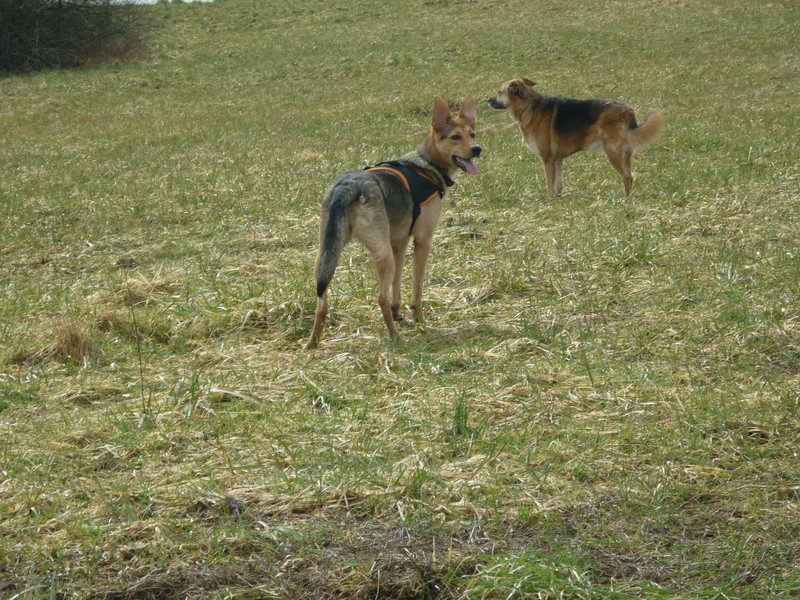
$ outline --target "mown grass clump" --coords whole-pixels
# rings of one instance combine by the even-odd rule
[[[23,598],[618,598],[790,598],[798,595],[799,536],[800,348],[797,180],[797,51],[791,44],[798,4],[643,0],[605,4],[411,2],[408,19],[388,19],[386,3],[219,1],[212,4],[162,4],[143,8],[158,25],[153,54],[144,62],[6,78],[0,84],[3,243],[0,285],[0,596]],[[424,137],[434,93],[456,103],[468,93],[484,100],[505,80],[522,74],[534,78],[546,93],[619,98],[638,110],[664,109],[666,131],[636,162],[634,192],[627,198],[603,155],[580,154],[567,160],[563,195],[549,199],[539,161],[523,145],[508,115],[478,106],[478,138],[484,150],[476,177],[462,176],[447,198],[431,261],[424,300],[425,325],[401,322],[402,341],[389,343],[376,303],[376,279],[367,252],[348,246],[333,283],[330,321],[318,351],[303,352],[315,305],[312,277],[321,196],[335,174],[403,155]]]

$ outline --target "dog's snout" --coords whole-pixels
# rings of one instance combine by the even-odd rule
[[[487,103],[491,108],[498,109],[502,109],[506,108],[506,106],[499,97],[491,97],[487,99]]]
[[[472,145],[470,149],[472,157],[479,157],[482,151],[482,147],[478,145]]]

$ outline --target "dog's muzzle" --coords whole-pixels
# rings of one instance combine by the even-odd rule
[[[477,168],[471,160],[480,156],[482,149],[478,144],[470,146],[470,158],[461,157],[456,155],[452,156],[453,163],[459,168],[472,176],[477,173]]]
[[[508,108],[506,104],[496,97],[491,97],[487,99],[487,103],[491,108],[498,109],[503,109]]]

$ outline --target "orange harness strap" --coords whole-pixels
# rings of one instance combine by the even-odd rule
[[[365,171],[367,172],[382,171],[387,171],[392,173],[398,176],[403,182],[407,190],[411,193],[411,187],[405,175],[400,171],[396,169],[384,166],[375,166],[377,167],[366,168]]]

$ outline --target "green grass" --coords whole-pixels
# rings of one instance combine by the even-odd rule
[[[141,62],[0,79],[0,223],[0,598],[166,598],[719,599],[800,598],[800,251],[799,84],[796,2],[622,0],[607,3],[415,1],[398,8],[377,1],[358,3],[220,0],[212,4],[146,7],[159,25],[151,56]],[[634,193],[628,198],[603,155],[580,154],[566,161],[564,193],[548,198],[541,164],[523,145],[509,116],[478,103],[478,138],[485,151],[476,177],[462,176],[446,201],[423,295],[425,326],[402,323],[402,342],[389,343],[376,302],[376,277],[365,250],[350,245],[333,281],[331,316],[319,350],[302,352],[316,306],[312,279],[321,196],[335,174],[402,155],[422,141],[435,93],[457,105],[467,93],[483,101],[506,79],[531,76],[546,94],[619,98],[638,110],[664,109],[666,131],[634,164]]]

